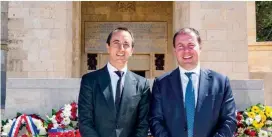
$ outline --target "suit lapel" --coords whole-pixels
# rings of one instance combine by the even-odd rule
[[[170,74],[169,81],[172,88],[173,93],[174,91],[174,96],[178,97],[176,98],[178,99],[174,101],[174,103],[178,103],[179,104],[181,109],[179,109],[178,112],[176,112],[174,111],[178,111],[177,110],[173,111],[173,113],[177,113],[180,114],[180,118],[181,118],[180,122],[185,125],[186,125],[187,122],[186,117],[185,104],[184,106],[183,93],[182,84],[180,74],[179,68],[176,69]]]
[[[127,72],[125,76],[124,88],[123,90],[122,97],[121,101],[120,108],[118,116],[121,114],[122,116],[122,112],[126,112],[124,110],[129,103],[130,96],[131,97],[135,95],[136,95],[137,91],[136,89],[137,81],[133,75],[132,72],[128,71]]]
[[[198,99],[197,103],[196,112],[199,112],[203,102],[206,96],[206,94],[208,94],[210,84],[209,83],[209,72],[206,70],[201,69],[200,74],[199,84],[198,93]]]
[[[183,98],[183,94],[181,93],[183,93],[181,80],[180,76],[180,72],[178,68],[176,69],[171,73],[170,82],[174,92],[182,101],[182,104],[184,108]]]
[[[206,113],[200,111],[203,104],[203,102],[205,99],[210,89],[210,85],[209,78],[210,80],[209,72],[210,71],[206,70],[201,69],[200,74],[199,84],[198,93],[198,97],[197,104],[195,112],[194,129],[194,133],[198,133],[196,132],[201,130],[198,129],[202,127],[197,126],[200,125],[204,125],[200,123],[197,123],[199,120],[200,122],[203,117],[203,113]]]
[[[100,76],[98,77],[101,90],[102,91],[109,108],[113,113],[115,117],[116,115],[115,116],[116,112],[115,107],[113,96],[111,83],[110,76],[106,65],[102,70]]]

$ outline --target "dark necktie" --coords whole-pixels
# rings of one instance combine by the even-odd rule
[[[195,100],[194,89],[191,77],[193,73],[191,72],[186,73],[185,74],[189,79],[189,81],[186,88],[185,100],[185,104],[187,117],[188,133],[188,137],[193,137],[193,130],[194,124],[195,108]]]
[[[121,99],[122,88],[122,84],[121,80],[122,82],[122,77],[124,73],[125,72],[119,71],[115,71],[115,72],[119,77],[119,81],[118,79],[116,88],[115,101],[115,105],[118,112],[119,109],[120,101]]]

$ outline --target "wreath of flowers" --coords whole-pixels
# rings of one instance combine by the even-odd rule
[[[266,106],[262,104],[257,104],[246,109],[245,111],[237,112],[236,118],[238,122],[237,123],[237,130],[235,136],[236,137],[272,137],[272,108],[268,106]]]
[[[77,121],[78,115],[78,107],[76,102],[73,102],[69,104],[65,104],[61,109],[57,111],[53,109],[52,111],[52,115],[50,118],[48,115],[45,123],[49,126],[47,126],[48,131],[48,135],[49,137],[53,137],[58,136],[58,137],[63,136],[76,137],[80,137]]]
[[[65,104],[61,109],[57,111],[53,109],[52,110],[52,117],[46,116],[47,118],[46,122],[48,125],[48,130],[52,129],[56,129],[60,128],[63,129],[67,129],[71,127],[74,128],[75,128],[78,126],[73,124],[73,121],[77,121],[78,114],[77,109],[77,104],[74,102],[70,103],[72,104]]]
[[[1,134],[3,136],[16,137],[19,135],[19,131],[26,127],[27,133],[20,136],[23,137],[34,137],[32,136],[39,137],[43,136],[54,137],[80,137],[80,133],[79,133],[77,121],[78,117],[78,107],[76,102],[73,102],[69,104],[66,104],[61,108],[57,111],[53,108],[51,116],[47,115],[45,120],[40,117],[39,115],[35,114],[26,115],[26,114],[17,113],[16,117],[12,119],[8,119],[4,121],[2,119]]]
[[[17,113],[17,115],[16,117],[12,119],[8,119],[4,121],[2,121],[2,125],[1,130],[3,136],[17,136],[19,135],[19,131],[23,129],[25,126],[27,133],[23,134],[22,137],[29,136],[44,136],[47,134],[46,129],[44,122],[44,120],[39,116],[35,114],[26,115],[26,114]]]

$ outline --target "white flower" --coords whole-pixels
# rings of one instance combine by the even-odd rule
[[[62,122],[62,124],[67,125],[69,125],[71,121],[69,117],[65,117]]]
[[[270,132],[268,132],[268,137],[272,137],[272,133]]]
[[[255,120],[258,122],[262,121],[261,120],[261,116],[260,115],[256,115],[258,116],[255,116]]]
[[[54,125],[55,124],[57,123],[56,118],[56,116],[54,114],[50,119]]]
[[[9,124],[7,124],[3,126],[3,132],[8,134],[11,128],[11,125]]]
[[[272,137],[272,132],[268,132],[268,137]]]
[[[46,135],[47,134],[45,128],[43,127],[42,126],[39,130],[39,135]]]
[[[38,119],[32,118],[33,122],[38,129],[41,129],[39,128],[43,127],[43,125],[42,121]]]
[[[267,120],[265,124],[268,125],[272,125],[272,121],[271,120]]]
[[[244,131],[244,129],[240,127],[239,129],[238,127],[238,133],[243,133]]]
[[[64,110],[69,110],[69,112],[72,108],[73,107],[69,104],[65,104],[64,106]]]
[[[5,136],[4,137],[9,135],[7,134],[9,133],[2,132],[1,136]]]
[[[7,123],[5,123],[7,124],[3,126],[3,132],[4,134],[8,134],[14,121],[15,121],[15,119],[11,120],[9,119]]]
[[[66,117],[70,117],[71,115],[71,111],[69,110],[65,110],[61,113],[64,115],[64,119]]]
[[[253,123],[253,119],[251,118],[247,118],[246,120],[246,124],[249,125],[251,125]]]
[[[268,133],[266,131],[262,130],[260,130],[259,134],[258,132],[258,137],[268,137]]]
[[[53,123],[53,128],[55,129],[59,127],[58,123]]]

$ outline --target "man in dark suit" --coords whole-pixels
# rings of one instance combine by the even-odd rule
[[[236,119],[235,115],[236,107],[229,80],[227,77],[214,71],[206,69],[200,69],[200,61],[199,57],[201,48],[201,39],[198,31],[192,28],[184,28],[175,33],[173,40],[174,52],[179,65],[178,68],[155,79],[152,90],[152,97],[150,115],[151,113],[150,122],[151,133],[156,137],[233,137],[236,127]]]
[[[148,122],[149,102],[151,95],[150,88],[148,80],[132,72],[127,69],[127,63],[130,56],[132,55],[134,47],[134,39],[131,31],[126,28],[117,28],[110,33],[107,40],[107,48],[109,55],[109,61],[105,67],[96,71],[83,75],[81,83],[78,102],[79,118],[79,128],[81,136],[86,137],[146,137],[148,132]]]

